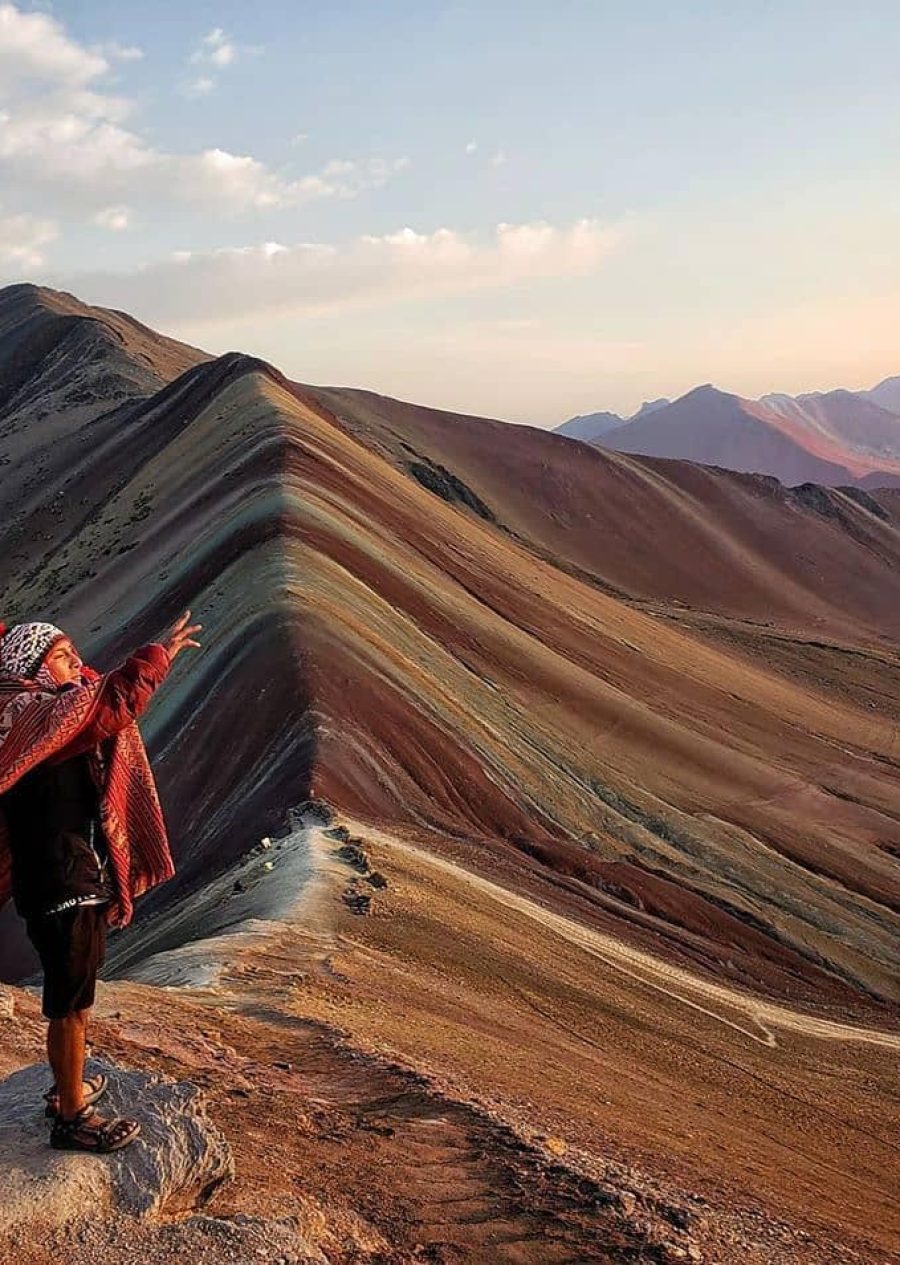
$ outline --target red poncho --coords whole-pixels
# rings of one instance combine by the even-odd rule
[[[84,664],[81,685],[55,693],[30,678],[0,675],[0,796],[41,761],[65,759],[84,750],[100,792],[100,816],[118,896],[107,909],[107,923],[123,927],[130,922],[135,898],[175,874],[165,824],[146,750],[135,719],[169,668],[169,655],[159,642],[140,649],[117,670],[103,676]],[[0,802],[0,907],[11,893],[11,858],[7,823]],[[104,735],[102,757],[97,747],[98,735]]]

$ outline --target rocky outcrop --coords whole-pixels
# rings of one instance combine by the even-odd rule
[[[358,873],[375,889],[385,889],[388,885],[388,880],[381,872],[372,870],[368,855],[363,847],[364,840],[352,837],[348,829],[341,824],[324,831],[326,837],[340,841],[341,845],[332,854]],[[365,915],[372,911],[372,893],[361,889],[359,878],[353,877],[343,892],[341,897],[354,913]]]
[[[42,1095],[52,1081],[46,1064],[27,1066],[0,1083],[0,1240],[9,1240],[25,1230],[71,1228],[73,1224],[130,1218],[144,1221],[165,1208],[167,1212],[193,1210],[204,1205],[219,1185],[235,1174],[230,1147],[223,1134],[207,1117],[201,1090],[188,1081],[170,1082],[141,1071],[127,1070],[108,1061],[95,1059],[89,1062],[89,1072],[104,1071],[110,1087],[98,1107],[106,1115],[128,1115],[141,1120],[142,1132],[133,1144],[107,1156],[53,1150],[49,1145],[49,1121],[44,1117]]]

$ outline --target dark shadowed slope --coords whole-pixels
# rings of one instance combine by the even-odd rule
[[[41,423],[41,437],[46,441],[77,424],[90,420],[125,400],[150,395],[192,365],[209,358],[207,354],[155,333],[124,313],[91,307],[64,293],[26,284],[0,288],[0,417],[8,419],[27,414],[32,424]]]
[[[283,577],[282,550],[284,439],[278,416],[255,397],[254,383],[273,370],[252,358],[232,356],[198,365],[152,396],[139,396],[58,438],[34,468],[28,441],[29,419],[20,414],[12,436],[27,442],[0,485],[0,513],[6,526],[0,564],[5,620],[46,617],[64,625],[97,668],[108,667],[136,645],[160,634],[187,604],[193,605],[212,642],[193,674],[182,660],[144,725],[157,758],[159,779],[179,850],[179,875],[162,893],[168,902],[234,860],[250,833],[281,826],[285,804],[305,797],[309,784],[308,715],[289,608],[278,595]]]
[[[29,285],[0,288],[0,460],[4,522],[3,550],[0,556],[0,584],[8,607],[17,592],[29,600],[31,579],[37,570],[49,571],[59,590],[69,582],[57,552],[75,523],[89,520],[102,508],[112,489],[145,460],[148,436],[130,425],[130,416],[140,404],[189,367],[209,358],[206,354],[157,334],[126,315],[84,305],[70,295]]]

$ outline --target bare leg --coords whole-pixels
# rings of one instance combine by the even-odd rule
[[[48,1058],[54,1075],[59,1097],[59,1110],[64,1119],[71,1119],[84,1107],[84,1083],[85,1043],[89,1010],[75,1011],[64,1018],[50,1020],[47,1037]]]
[[[140,1131],[140,1122],[121,1118],[107,1120],[91,1109],[88,1119],[71,1124],[85,1105],[84,1069],[87,1029],[90,1009],[77,1011],[62,1019],[50,1020],[47,1039],[48,1056],[55,1078],[58,1092],[59,1112],[51,1134],[51,1145],[90,1150],[114,1150],[131,1142]]]

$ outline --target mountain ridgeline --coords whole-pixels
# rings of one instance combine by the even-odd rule
[[[900,486],[900,378],[888,378],[870,391],[839,390],[801,395],[770,394],[752,401],[705,384],[672,401],[661,399],[646,403],[628,420],[607,412],[575,417],[557,427],[555,432],[622,452],[688,460],[739,471],[773,475],[788,484],[812,482],[830,486],[854,486],[866,489]]]

